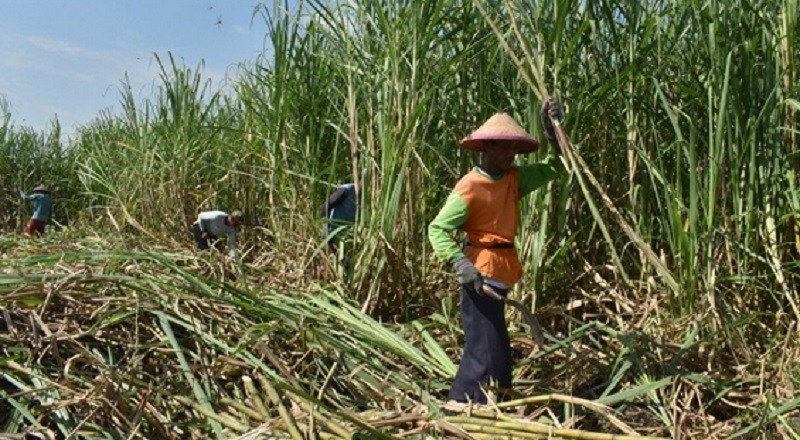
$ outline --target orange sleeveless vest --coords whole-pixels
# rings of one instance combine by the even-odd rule
[[[467,219],[462,228],[466,232],[469,245],[463,250],[466,256],[484,276],[492,278],[511,286],[522,276],[522,267],[516,250],[513,246],[519,221],[519,170],[513,167],[498,180],[493,180],[474,169],[460,180],[454,189],[466,202],[468,214]],[[492,248],[497,245],[511,246],[512,247]]]

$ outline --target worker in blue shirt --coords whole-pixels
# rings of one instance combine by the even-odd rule
[[[24,227],[23,234],[28,237],[35,236],[37,237],[43,234],[46,226],[50,221],[52,210],[52,203],[49,189],[43,185],[39,185],[34,188],[32,193],[27,195],[21,190],[19,192],[20,198],[24,200],[34,202],[34,210],[33,214]]]
[[[329,250],[336,251],[338,245],[344,238],[347,232],[347,229],[355,223],[356,211],[356,203],[357,193],[355,184],[351,183],[340,185],[337,188],[321,206],[321,216],[324,220],[323,229],[323,238],[328,240]]]
[[[347,183],[338,186],[335,190],[320,207],[323,224],[322,236],[323,242],[327,242],[327,247],[330,253],[338,258],[342,270],[341,275],[343,280],[349,283],[351,273],[350,268],[350,256],[351,252],[346,245],[350,231],[356,219],[358,192],[354,183]]]

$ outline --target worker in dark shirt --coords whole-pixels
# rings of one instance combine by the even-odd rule
[[[355,223],[356,211],[356,200],[357,194],[355,186],[352,182],[347,184],[339,185],[336,189],[321,206],[321,216],[324,220],[323,229],[323,239],[328,240],[329,248],[333,251],[337,250],[337,245],[343,240],[350,226]]]
[[[346,248],[347,239],[356,218],[358,192],[354,183],[347,183],[338,186],[335,190],[320,207],[320,213],[323,220],[322,240],[327,243],[328,251],[337,257],[342,269],[341,278],[348,283],[350,279],[350,249]]]

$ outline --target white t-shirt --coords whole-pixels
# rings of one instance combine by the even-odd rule
[[[206,211],[199,214],[197,222],[202,232],[206,232],[215,237],[227,236],[230,254],[233,258],[237,258],[236,241],[237,230],[232,226],[227,224],[226,221],[228,214],[222,211]]]

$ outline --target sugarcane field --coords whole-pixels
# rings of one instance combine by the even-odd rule
[[[800,439],[800,37],[798,0],[466,1],[437,0],[277,1],[254,4],[252,19],[264,25],[267,50],[243,60],[223,88],[210,80],[203,64],[188,64],[171,52],[149,55],[160,76],[151,89],[128,87],[129,76],[119,78],[119,111],[102,111],[65,138],[58,120],[42,131],[16,121],[13,102],[0,87],[0,439],[591,439]]]

